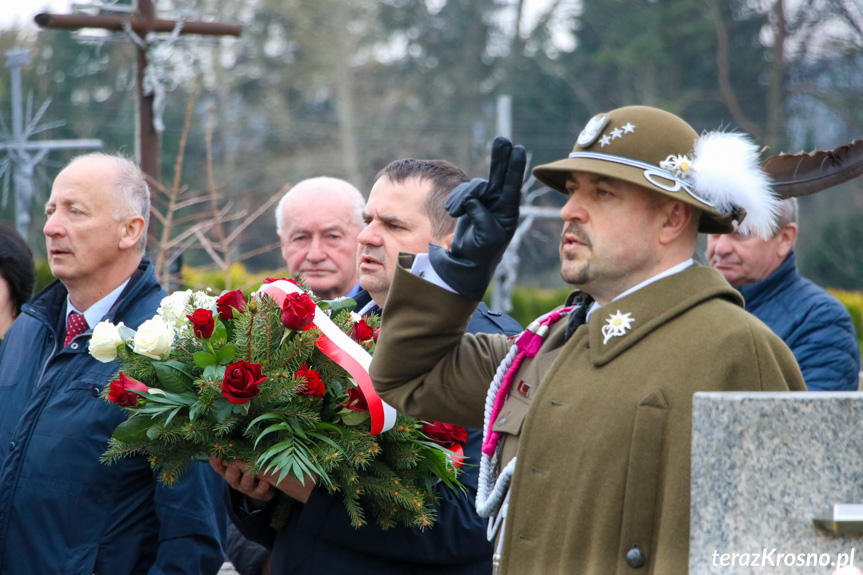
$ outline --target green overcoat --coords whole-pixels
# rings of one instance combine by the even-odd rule
[[[518,451],[518,460],[513,476],[500,573],[509,574],[609,575],[615,573],[686,574],[688,563],[692,396],[697,391],[757,391],[806,390],[792,352],[765,325],[745,311],[739,293],[711,268],[693,267],[657,281],[596,311],[564,342],[565,319],[553,326],[537,356],[521,366],[494,428],[504,434],[501,467]],[[391,287],[371,371],[375,386],[385,401],[413,416],[482,428],[486,392],[498,366],[513,342],[503,336],[463,334],[475,303],[398,269]],[[628,318],[629,327],[607,337],[602,334],[612,315]],[[634,554],[644,565],[633,569],[625,559]]]

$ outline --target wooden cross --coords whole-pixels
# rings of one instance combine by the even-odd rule
[[[58,14],[42,13],[35,16],[34,20],[41,28],[66,29],[74,30],[86,28],[93,28],[114,31],[130,31],[135,33],[139,39],[146,39],[148,34],[169,32],[185,35],[191,34],[211,36],[240,36],[241,26],[237,24],[199,21],[185,22],[173,20],[157,19],[155,13],[155,0],[137,0],[137,14],[132,16],[73,14]],[[138,110],[136,153],[141,169],[149,176],[157,181],[161,180],[159,153],[159,135],[154,125],[154,94],[145,90],[145,74],[148,64],[147,46],[136,40],[137,56],[137,82],[139,103]]]

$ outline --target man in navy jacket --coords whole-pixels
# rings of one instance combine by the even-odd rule
[[[810,391],[857,391],[861,357],[859,343],[849,313],[836,298],[798,273],[793,248],[798,232],[797,220],[798,210],[796,198],[781,201],[777,233],[768,240],[736,233],[709,236],[707,253],[711,266],[718,270],[744,297],[746,309],[770,327],[791,349],[803,374],[805,383]]]
[[[121,409],[98,397],[117,370],[117,364],[98,362],[87,353],[93,326],[103,319],[135,328],[154,315],[165,293],[155,278],[153,266],[143,258],[149,209],[149,193],[141,171],[127,158],[92,153],[75,159],[56,178],[46,208],[47,222],[44,228],[50,269],[57,280],[28,303],[0,347],[0,497],[0,573],[8,575],[39,575],[216,574],[223,561],[219,507],[221,483],[208,466],[196,463],[174,488],[161,487],[144,456],[128,457],[108,467],[98,461],[117,425],[126,419]]]
[[[277,487],[301,503],[294,506],[285,526],[277,532],[268,524],[275,505],[271,486],[219,461],[212,462],[233,488],[229,493],[229,509],[233,520],[246,536],[273,549],[271,571],[283,575],[312,573],[363,575],[489,575],[492,570],[492,547],[486,536],[486,521],[476,514],[474,503],[476,494],[482,432],[470,428],[464,450],[470,465],[465,465],[459,479],[468,489],[468,493],[459,493],[441,487],[435,526],[424,531],[400,526],[385,531],[373,524],[357,529],[352,528],[340,494],[331,494],[307,481],[305,486],[294,480],[287,479]],[[427,251],[429,242],[446,245],[453,234],[456,220],[442,207],[453,188],[468,179],[465,173],[448,162],[406,159],[393,162],[379,173],[363,213],[366,227],[360,234],[359,279],[363,290],[356,297],[358,314],[377,314],[384,306],[399,252]],[[515,335],[521,331],[519,324],[508,316],[491,311],[482,303],[467,326],[469,331]],[[244,494],[254,499],[269,499],[258,509]]]

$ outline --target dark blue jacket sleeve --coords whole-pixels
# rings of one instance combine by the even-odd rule
[[[242,575],[261,575],[270,558],[270,550],[246,538],[242,534],[233,524],[229,524],[225,544],[227,558],[234,567],[236,571]]]
[[[244,537],[249,540],[272,550],[276,536],[276,530],[271,527],[272,514],[275,507],[276,499],[271,500],[266,506],[260,509],[251,510],[247,505],[243,494],[233,489],[225,482],[224,487],[224,500],[228,511],[228,515],[233,524]]]
[[[155,506],[160,525],[158,555],[147,575],[165,575],[181,573],[196,574],[217,573],[224,562],[224,553],[220,542],[224,540],[227,517],[221,496],[223,481],[206,463],[193,463],[190,469],[174,487],[167,487],[156,481],[155,494]]]
[[[485,303],[480,302],[477,307],[471,318],[467,328],[467,333],[498,333],[510,336],[517,335],[523,331],[522,326],[515,320],[509,316],[500,312],[493,311],[488,308]]]
[[[809,311],[800,325],[800,330],[792,334],[786,341],[797,360],[809,391],[857,391],[859,383],[860,359],[860,351],[855,329],[848,313],[838,301],[825,299]]]
[[[797,360],[809,391],[857,391],[859,382],[860,350],[856,332],[850,315],[841,302],[828,292],[800,275],[796,267],[796,255],[792,250],[781,265],[765,279],[738,288],[746,301],[746,309],[762,321],[788,345]]]

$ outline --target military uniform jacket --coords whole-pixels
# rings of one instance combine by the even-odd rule
[[[565,318],[554,324],[536,358],[523,363],[513,382],[507,402],[494,424],[504,434],[501,467],[518,451],[503,545],[502,574],[586,574],[649,573],[658,575],[687,572],[688,554],[692,395],[697,391],[755,391],[806,390],[792,352],[765,325],[742,309],[742,297],[711,268],[693,267],[655,282],[593,312],[588,321],[564,342]],[[513,342],[500,336],[462,334],[474,303],[399,270],[389,292],[380,338],[371,368],[372,380],[384,400],[411,415],[481,428],[488,383]],[[627,315],[630,327],[607,339],[601,330],[613,315]]]

